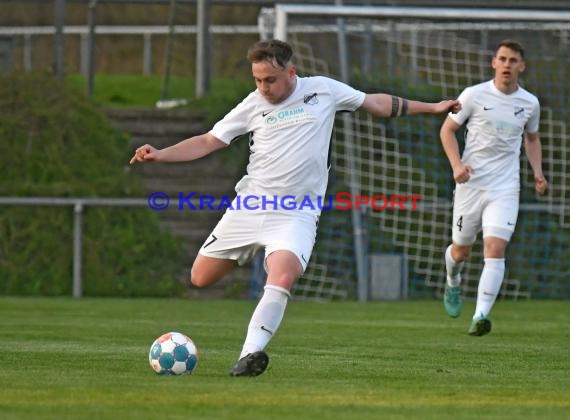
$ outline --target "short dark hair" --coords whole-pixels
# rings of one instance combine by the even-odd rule
[[[259,41],[250,47],[247,54],[247,58],[251,63],[255,63],[266,60],[275,63],[280,67],[284,68],[288,65],[292,58],[293,53],[292,48],[288,43],[274,39],[275,40]]]
[[[522,45],[517,41],[510,39],[504,39],[497,45],[496,52],[502,47],[505,47],[510,49],[520,54],[522,59],[524,59],[524,50]]]

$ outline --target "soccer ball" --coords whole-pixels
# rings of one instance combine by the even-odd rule
[[[178,332],[169,332],[157,338],[151,346],[149,353],[149,362],[151,367],[157,374],[164,375],[182,375],[191,374],[197,366],[198,356],[198,349],[192,340],[187,336]]]

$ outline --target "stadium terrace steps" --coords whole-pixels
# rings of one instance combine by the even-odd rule
[[[226,184],[227,180],[221,177],[211,177],[201,174],[197,177],[196,174],[189,174],[187,178],[159,174],[153,178],[152,173],[143,174],[145,179],[145,187],[148,194],[159,191],[167,194],[171,199],[178,198],[180,192],[186,196],[195,192],[194,198],[200,195],[207,195],[219,198],[224,195],[231,197],[234,195],[233,182],[229,188]]]
[[[162,134],[157,135],[150,132],[144,133],[137,133],[130,131],[129,132],[131,136],[129,140],[129,148],[133,150],[145,144],[151,144],[157,148],[161,148],[166,147],[179,141],[186,138],[187,131],[178,135],[170,136],[171,132],[168,135]],[[125,130],[128,131],[130,127],[126,126]],[[120,128],[118,124],[116,128]]]
[[[223,179],[227,179],[229,177],[233,178],[235,175],[234,171],[229,170],[223,166],[219,166],[219,159],[213,154],[192,162],[168,163],[155,163],[152,165],[140,165],[140,172],[144,174],[151,173],[157,176],[167,176],[171,178],[182,179],[189,183],[194,183],[196,180],[189,177],[198,175]],[[133,169],[139,168],[136,164]],[[133,152],[137,148],[131,148]],[[233,189],[233,184],[231,188]]]
[[[167,136],[175,137],[178,141],[184,138],[188,137],[188,133],[199,133],[203,131],[206,123],[206,113],[202,112],[179,109],[162,110],[150,108],[135,108],[119,109],[115,108],[106,110],[107,115],[112,119],[116,127],[125,131],[132,135],[140,134],[146,136],[152,137],[157,136]]]
[[[187,281],[192,263],[199,249],[223,213],[218,210],[199,210],[199,199],[191,199],[197,210],[193,210],[185,206],[184,210],[178,210],[178,201],[179,193],[189,194],[195,192],[195,196],[208,195],[216,197],[218,204],[220,198],[225,195],[231,198],[235,195],[234,186],[246,169],[241,165],[228,165],[224,156],[215,153],[193,162],[125,166],[142,177],[146,197],[154,192],[165,192],[171,199],[168,209],[159,211],[160,226],[177,237],[182,238],[187,248],[187,256],[184,260],[180,272],[179,280],[183,283]],[[163,110],[139,108],[135,109],[109,109],[105,112],[115,127],[129,135],[129,154],[142,145],[148,143],[158,148],[164,148],[192,136],[207,131],[205,113],[181,109]],[[198,289],[192,286],[188,290],[188,296],[193,298],[246,297],[250,278],[250,267],[246,266],[237,269],[229,276],[211,287],[204,289]]]

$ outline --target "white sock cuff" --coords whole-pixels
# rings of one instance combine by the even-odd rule
[[[264,288],[264,290],[272,290],[280,293],[285,295],[286,297],[290,298],[291,296],[290,292],[286,289],[279,286],[271,285],[266,285]]]
[[[445,253],[447,258],[449,258],[449,259],[453,264],[457,264],[457,263],[452,256],[451,252],[452,248],[452,245],[449,245],[447,248]]]
[[[496,265],[504,265],[505,261],[505,258],[484,258],[484,260],[485,264]]]

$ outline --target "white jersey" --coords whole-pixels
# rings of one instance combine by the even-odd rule
[[[306,196],[314,199],[325,194],[328,180],[329,158],[329,150],[336,111],[354,111],[362,105],[366,94],[345,84],[326,77],[317,77],[297,77],[295,90],[287,99],[278,104],[272,104],[265,100],[257,90],[250,94],[221,120],[215,124],[210,133],[227,144],[239,136],[250,132],[250,156],[246,175],[236,184],[236,192],[241,195],[274,196],[282,197],[290,195],[300,198]]]
[[[467,121],[467,132],[465,138],[465,147],[462,157],[462,162],[474,169],[467,184],[471,187],[484,190],[503,190],[510,189],[518,191],[520,187],[520,159],[521,142],[525,131],[529,133],[537,133],[539,128],[540,108],[538,99],[531,93],[519,86],[517,90],[510,94],[505,94],[498,90],[492,80],[465,89],[458,98],[462,105],[462,110],[456,114],[449,114],[450,118],[460,125]]]

